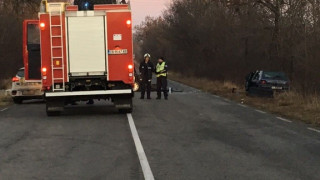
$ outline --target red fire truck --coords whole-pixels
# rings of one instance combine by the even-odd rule
[[[48,116],[59,115],[66,104],[77,101],[84,101],[92,99],[98,99],[111,100],[119,111],[124,113],[131,112],[133,107],[132,102],[133,93],[132,89],[134,82],[133,45],[132,40],[131,13],[129,4],[93,4],[92,1],[82,2],[77,5],[71,5],[65,2],[43,1],[40,9],[39,20],[41,43],[41,67],[42,83],[46,105],[46,111]]]

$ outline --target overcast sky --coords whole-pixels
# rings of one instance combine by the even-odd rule
[[[144,20],[146,16],[156,17],[161,15],[164,10],[168,7],[171,1],[172,0],[130,0],[131,7],[132,11],[133,25],[139,25]],[[69,2],[73,3],[74,0],[69,0]],[[126,0],[127,2],[129,1],[127,0]]]
[[[133,21],[133,25],[139,25],[143,20],[144,22],[145,17],[149,15],[150,16],[155,17],[160,16],[170,3],[171,0],[130,0],[132,11]]]

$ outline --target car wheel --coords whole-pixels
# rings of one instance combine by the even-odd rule
[[[22,98],[14,97],[13,100],[14,103],[17,104],[22,104],[23,100]]]
[[[246,92],[247,97],[248,96],[253,95],[253,89],[250,87],[249,86]]]

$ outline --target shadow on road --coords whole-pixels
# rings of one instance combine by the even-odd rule
[[[24,100],[22,104],[45,104],[45,101],[42,99],[35,99],[31,100]]]
[[[65,108],[61,116],[92,116],[107,115],[120,114],[116,108],[112,105],[108,104],[104,104],[100,103],[102,104],[92,105],[69,105],[65,106]]]

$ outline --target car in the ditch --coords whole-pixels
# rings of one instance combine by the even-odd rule
[[[261,70],[249,73],[246,77],[245,89],[248,94],[273,95],[275,91],[276,92],[281,92],[288,91],[290,88],[289,83],[290,85],[289,80],[285,73],[281,72],[273,71],[264,71]]]

